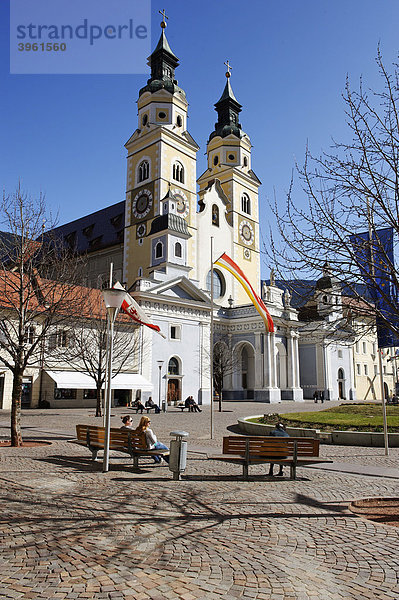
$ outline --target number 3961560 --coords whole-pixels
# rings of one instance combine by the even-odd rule
[[[66,51],[67,48],[66,43],[49,43],[51,42],[46,43],[42,42],[43,43],[18,43],[18,51],[49,52],[53,51],[55,52],[62,51]]]

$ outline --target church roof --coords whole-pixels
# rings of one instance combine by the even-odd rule
[[[55,228],[51,231],[51,235],[55,235],[58,239],[63,239],[67,247],[69,247],[80,254],[94,252],[94,251],[123,243],[124,239],[125,213],[125,202],[123,201],[110,206]]]
[[[232,134],[240,138],[242,137],[241,125],[239,123],[239,115],[242,107],[238,102],[233,92],[230,82],[230,74],[226,73],[227,80],[222,94],[215,106],[215,108],[218,114],[218,121],[215,125],[215,129],[210,135],[209,140],[216,136],[225,137]]]
[[[164,89],[172,94],[178,92],[185,97],[185,92],[178,86],[178,82],[175,78],[175,69],[179,64],[178,58],[171,49],[165,33],[165,28],[163,27],[158,43],[155,49],[148,58],[148,64],[151,68],[151,77],[147,80],[147,85],[140,89],[139,95],[141,96],[144,92],[148,91],[152,93],[162,89]]]

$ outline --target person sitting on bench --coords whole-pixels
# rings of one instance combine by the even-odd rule
[[[142,404],[141,400],[137,399],[136,400],[135,402],[134,402],[132,407],[136,409],[136,414],[140,411],[141,415],[146,407]]]
[[[155,409],[155,413],[160,413],[160,409],[158,405],[157,405],[153,402],[152,397],[149,397],[145,404],[145,408],[151,409]]]
[[[148,416],[143,416],[140,420],[139,424],[135,431],[139,434],[144,434],[146,445],[148,450],[160,449],[164,450],[168,450],[168,447],[164,444],[157,441],[157,438],[153,431],[149,428],[151,421]],[[154,462],[158,463],[158,464],[162,463],[162,457],[169,464],[169,455],[154,455]]]
[[[270,432],[270,436],[279,437],[290,437],[288,433],[286,432],[285,427],[282,423],[278,423],[275,428],[275,429]],[[268,475],[270,476],[274,476],[273,469],[274,466],[271,462]],[[279,465],[279,471],[277,475],[278,476],[283,476],[283,465]]]

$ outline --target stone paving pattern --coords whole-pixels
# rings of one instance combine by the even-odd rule
[[[171,410],[167,414],[151,415],[152,425],[160,440],[168,443],[170,430],[179,429],[190,431],[189,444],[196,452],[190,452],[187,470],[182,481],[172,481],[169,469],[145,460],[138,472],[133,469],[127,456],[113,453],[110,473],[102,474],[102,462],[92,463],[87,449],[68,443],[77,422],[100,424],[92,409],[24,411],[22,423],[25,438],[52,439],[51,446],[17,449],[4,447],[0,451],[0,476],[2,497],[0,599],[40,599],[175,600],[245,599],[250,600],[391,600],[399,598],[399,528],[367,521],[347,510],[350,500],[372,496],[387,497],[398,495],[398,479],[384,477],[384,469],[397,467],[399,449],[392,449],[389,457],[384,457],[384,449],[322,446],[322,454],[353,465],[371,465],[380,467],[380,477],[298,468],[298,480],[267,478],[265,466],[252,466],[250,482],[241,481],[241,467],[206,460],[201,448],[220,448],[222,436],[234,431],[238,416],[299,409],[299,405],[285,404],[274,406],[238,402],[224,404],[225,411],[214,415],[215,439],[209,440],[210,411],[206,408],[199,414]],[[0,437],[8,437],[9,414],[0,410]],[[113,409],[112,426],[121,426],[120,417],[127,409]],[[316,405],[304,402],[300,410],[313,410]]]

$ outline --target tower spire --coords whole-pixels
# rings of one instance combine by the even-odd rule
[[[211,134],[209,140],[216,136],[226,137],[228,135],[233,134],[240,138],[241,136],[241,126],[239,123],[239,115],[242,107],[238,102],[233,92],[230,82],[232,68],[228,60],[224,64],[227,68],[225,75],[227,80],[221,97],[215,105],[215,108],[218,114],[218,121],[215,125],[215,130]]]
[[[147,91],[153,92],[163,88],[172,93],[178,91],[184,94],[183,90],[178,87],[178,83],[175,77],[175,70],[179,63],[179,59],[173,52],[166,37],[165,30],[167,26],[167,21],[169,17],[166,14],[165,9],[158,12],[163,16],[160,25],[162,31],[156,48],[148,58],[148,64],[151,68],[151,76],[146,86],[141,89],[139,95]]]

